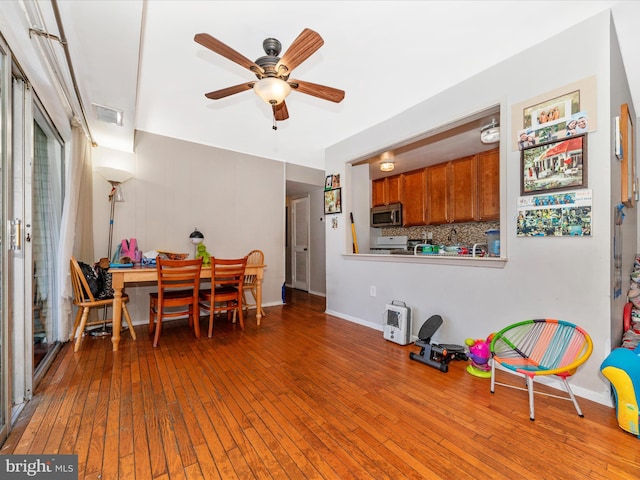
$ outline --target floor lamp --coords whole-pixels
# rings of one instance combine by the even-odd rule
[[[111,185],[111,190],[108,197],[110,202],[110,216],[109,225],[108,248],[107,257],[111,263],[113,252],[113,233],[115,213],[115,202],[124,202],[124,197],[121,188],[121,184],[134,177],[131,173],[126,171],[107,167],[97,167],[96,169]],[[103,325],[98,329],[88,332],[94,336],[106,336],[111,334],[107,325],[107,307],[105,305],[103,315]]]

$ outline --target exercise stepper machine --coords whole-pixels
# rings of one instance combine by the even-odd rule
[[[410,359],[415,360],[437,369],[443,372],[448,372],[448,365],[451,360],[468,360],[464,347],[460,345],[450,344],[431,344],[431,338],[442,324],[444,319],[439,315],[432,315],[422,326],[418,334],[419,340],[415,341],[415,345],[421,347],[420,353],[410,352]]]

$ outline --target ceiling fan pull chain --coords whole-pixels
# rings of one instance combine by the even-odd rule
[[[274,104],[272,104],[273,120],[273,124],[272,128],[273,130],[277,130],[276,115],[276,105]]]

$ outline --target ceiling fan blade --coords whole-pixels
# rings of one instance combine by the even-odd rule
[[[252,89],[255,82],[248,82],[207,93],[205,95],[207,98],[216,100],[238,93],[248,90]]]
[[[288,82],[291,86],[291,87],[299,92],[314,96],[326,100],[337,103],[339,103],[344,99],[345,91],[326,86],[298,80],[289,80]]]
[[[279,104],[273,107],[274,117],[276,121],[281,121],[285,120],[289,118],[288,110],[285,102],[284,101]]]
[[[259,73],[264,74],[264,70],[254,62],[220,41],[208,34],[204,33],[195,34],[194,40],[198,43],[218,54],[250,70],[255,73]]]
[[[301,34],[297,37],[282,57],[276,66],[276,71],[279,71],[280,66],[285,66],[289,73],[313,54],[324,44],[322,37],[317,33],[311,29],[305,28]]]

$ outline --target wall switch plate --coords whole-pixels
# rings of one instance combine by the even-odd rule
[[[376,286],[370,286],[370,296],[375,297],[376,295]]]

